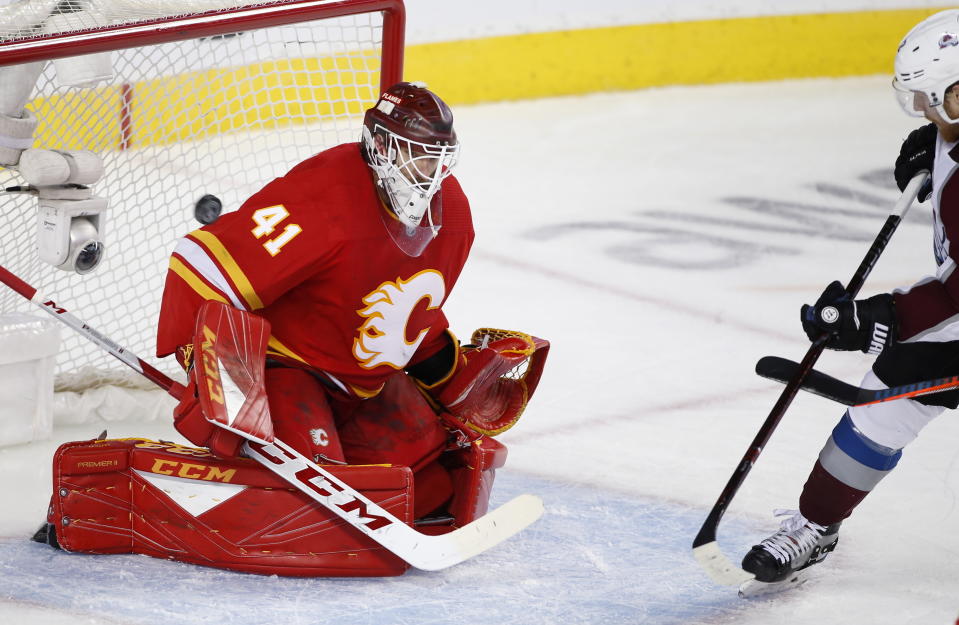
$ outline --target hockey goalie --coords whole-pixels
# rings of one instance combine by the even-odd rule
[[[365,115],[360,142],[336,146],[304,161],[228,213],[179,240],[170,260],[158,326],[157,356],[175,356],[189,376],[174,413],[175,429],[196,447],[139,439],[82,441],[61,446],[54,459],[54,492],[48,522],[36,538],[73,552],[143,554],[233,570],[284,575],[365,576],[402,574],[410,564],[308,495],[294,478],[317,491],[344,483],[364,497],[338,507],[363,519],[366,531],[394,517],[426,536],[440,536],[485,515],[495,470],[505,463],[506,448],[492,437],[515,424],[537,386],[549,347],[547,341],[519,332],[480,328],[463,346],[450,331],[443,307],[466,261],[474,236],[468,201],[452,172],[460,149],[448,106],[421,83],[399,83],[388,89]],[[282,444],[291,456],[307,459],[331,478],[303,480],[304,471],[284,476],[268,468],[279,456],[252,454]]]

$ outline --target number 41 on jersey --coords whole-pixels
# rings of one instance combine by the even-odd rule
[[[252,218],[256,226],[251,232],[258,239],[273,234],[283,221],[289,217],[289,213],[283,205],[277,205],[258,209],[253,213]],[[266,241],[261,245],[273,256],[279,254],[284,246],[301,232],[302,228],[298,224],[288,223],[278,235]]]

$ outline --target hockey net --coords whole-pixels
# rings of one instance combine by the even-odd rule
[[[255,3],[229,0],[0,0],[0,67],[40,61],[45,66],[26,106],[39,120],[32,147],[56,150],[93,150],[103,159],[105,174],[92,189],[110,202],[101,234],[105,245],[105,258],[94,272],[82,275],[57,269],[39,259],[37,251],[37,199],[28,195],[1,193],[0,228],[5,234],[0,263],[106,335],[170,375],[181,375],[172,357],[158,363],[154,357],[157,315],[169,256],[178,238],[199,226],[192,208],[200,196],[211,193],[222,199],[225,212],[237,208],[249,195],[305,158],[330,146],[359,139],[360,114],[375,101],[380,89],[401,78],[404,17],[402,0],[293,0]],[[97,400],[84,402],[80,397],[105,386],[146,389],[150,385],[75,334],[65,331],[55,367],[58,413],[66,397],[74,412],[92,412],[115,419],[129,415],[105,415]],[[57,58],[109,51],[113,78],[84,88],[64,86],[57,72]],[[33,312],[29,303],[0,287],[0,313]],[[0,168],[0,187],[9,188],[24,184],[15,167]],[[124,412],[135,413],[139,408],[125,404]],[[83,414],[72,415],[75,422],[83,422]]]

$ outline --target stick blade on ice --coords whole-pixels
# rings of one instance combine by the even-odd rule
[[[435,537],[424,537],[428,540],[439,538],[445,539],[434,546],[428,544],[421,554],[415,554],[407,561],[417,569],[432,571],[444,569],[465,561],[492,548],[523,530],[541,517],[545,511],[543,501],[535,495],[524,494],[518,496],[473,522],[451,533]]]
[[[723,554],[715,540],[693,548],[693,555],[712,580],[717,584],[731,586],[739,586],[754,579],[754,575],[737,566]]]

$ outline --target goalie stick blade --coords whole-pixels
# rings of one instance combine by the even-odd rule
[[[693,548],[693,555],[712,580],[717,584],[731,586],[741,586],[754,579],[754,575],[737,566],[723,554],[715,540]]]
[[[522,494],[465,526],[447,534],[436,536],[425,536],[406,526],[412,534],[416,534],[420,541],[427,539],[430,557],[421,559],[419,564],[409,561],[415,567],[424,570],[440,570],[457,564],[482,553],[504,541],[530,525],[544,514],[544,502],[536,495]]]
[[[248,440],[243,447],[245,453],[341,518],[352,526],[416,568],[431,571],[445,569],[480,554],[519,532],[541,517],[544,511],[543,502],[538,497],[527,494],[521,495],[463,527],[446,534],[434,536],[420,533],[277,438],[270,445]]]

